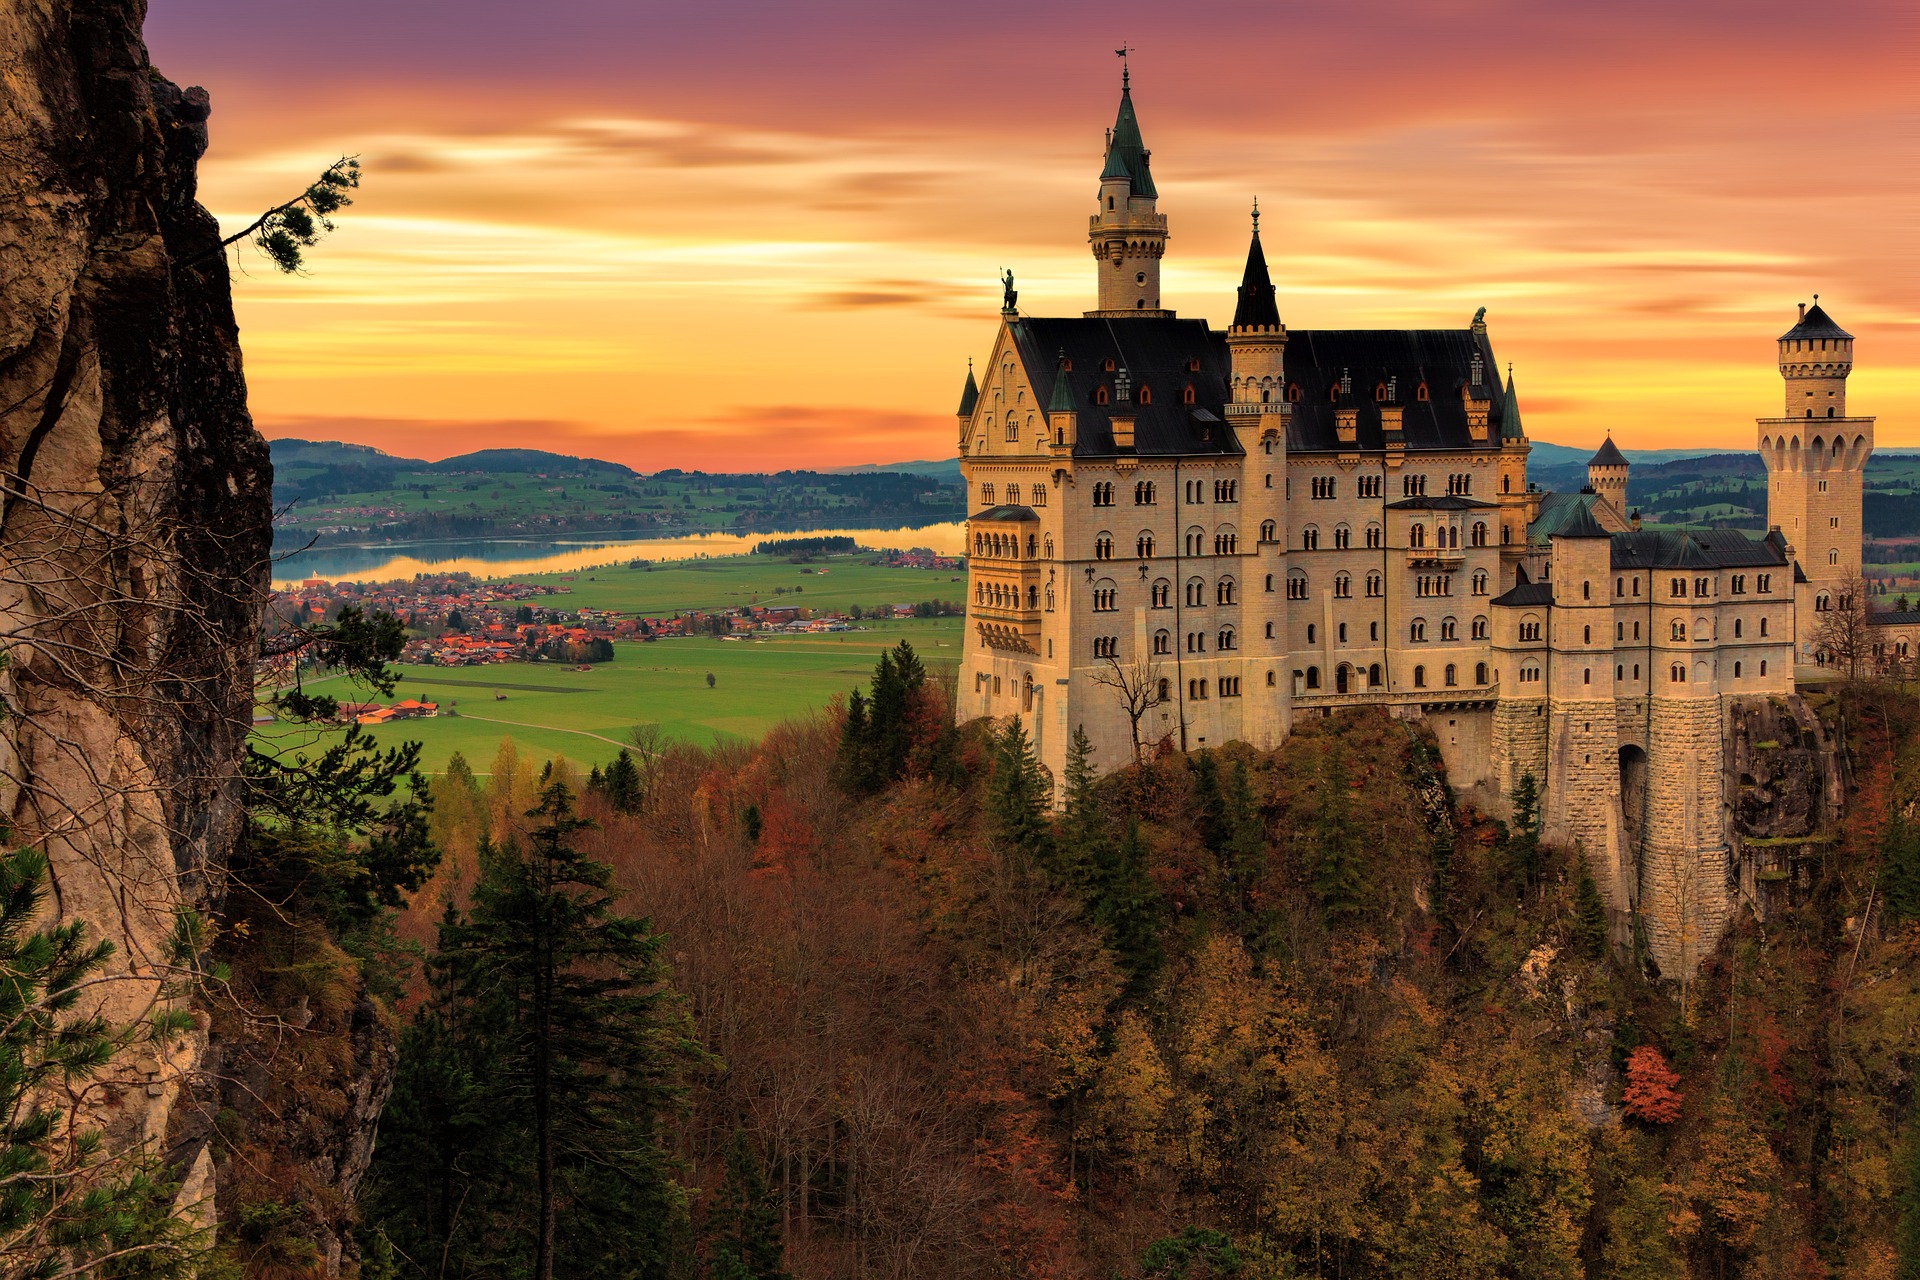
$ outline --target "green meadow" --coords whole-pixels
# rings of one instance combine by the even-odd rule
[[[425,770],[440,773],[453,752],[462,752],[476,772],[487,772],[503,737],[512,737],[522,752],[543,760],[559,754],[588,766],[611,759],[635,724],[656,723],[668,738],[705,745],[729,738],[755,739],[783,720],[801,716],[868,682],[878,653],[908,638],[934,673],[959,662],[960,619],[876,621],[863,631],[736,641],[696,638],[617,643],[614,660],[583,672],[560,663],[514,663],[465,668],[402,666],[394,697],[438,702],[442,715],[381,726],[370,731],[383,743],[420,740]],[[339,677],[308,683],[308,690],[354,701],[370,700]],[[294,746],[316,741],[320,734],[266,727],[261,736]]]
[[[966,588],[964,572],[888,567],[863,556],[833,557],[803,565],[768,556],[745,556],[657,563],[648,568],[604,567],[567,573],[533,575],[516,580],[533,584],[567,588],[567,593],[541,597],[530,602],[538,607],[614,609],[630,614],[665,617],[677,611],[730,609],[747,605],[794,606],[831,611],[934,600],[962,601]]]

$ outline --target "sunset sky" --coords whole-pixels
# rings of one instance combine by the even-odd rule
[[[1256,194],[1284,321],[1293,328],[1462,325],[1484,304],[1498,358],[1515,363],[1530,435],[1565,444],[1752,448],[1755,416],[1781,411],[1772,341],[1813,293],[1858,340],[1849,407],[1878,417],[1881,446],[1920,446],[1920,276],[1915,37],[1903,3],[1212,3],[747,3],[736,0],[335,0],[320,6],[154,0],[146,32],[158,68],[214,97],[201,197],[230,230],[297,190],[338,154],[361,155],[366,185],[302,278],[281,278],[253,255],[235,286],[255,418],[267,435],[352,440],[427,459],[509,444],[600,456],[637,467],[751,470],[949,457],[967,357],[984,358],[998,324],[999,268],[1015,270],[1023,311],[1073,315],[1094,304],[1085,229],[1119,85],[1113,47],[1130,42],[1136,103],[1170,230],[1165,305],[1225,324]]]

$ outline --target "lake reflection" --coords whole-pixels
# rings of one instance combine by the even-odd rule
[[[864,547],[899,550],[925,546],[937,554],[961,555],[966,542],[962,522],[947,523],[892,529],[841,528],[750,532],[715,532],[656,538],[588,537],[581,535],[550,539],[451,540],[366,546],[324,546],[285,555],[275,560],[273,571],[275,588],[296,585],[304,579],[384,581],[413,578],[416,574],[466,572],[478,578],[501,578],[599,567],[635,559],[666,561],[747,554],[760,542],[778,538],[848,536]]]

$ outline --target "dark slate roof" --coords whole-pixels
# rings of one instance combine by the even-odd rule
[[[990,521],[1013,522],[1038,521],[1039,517],[1031,507],[1015,504],[1002,504],[979,512],[969,518],[974,521]]]
[[[1796,585],[1802,584],[1806,584],[1810,581],[1802,568],[1796,560],[1794,567],[1794,581]]]
[[[1129,87],[1124,86],[1115,124],[1110,135],[1102,179],[1125,177],[1130,181],[1131,195],[1156,199],[1157,195],[1149,169],[1149,153],[1145,147],[1131,100]]]
[[[1870,613],[1867,619],[1867,626],[1907,626],[1920,625],[1920,611],[1911,610],[1903,611],[1890,611]]]
[[[1528,541],[1543,545],[1566,523],[1578,513],[1586,513],[1588,520],[1593,518],[1588,508],[1597,498],[1593,493],[1552,492],[1542,495],[1537,515],[1528,528]]]
[[[1221,417],[1228,395],[1229,357],[1223,335],[1210,330],[1205,321],[1164,317],[1074,318],[1021,318],[1009,322],[1010,333],[1039,400],[1054,412],[1065,380],[1067,401],[1077,416],[1075,456],[1105,456],[1115,454],[1111,424],[1115,412],[1134,418],[1134,453],[1139,455],[1238,454],[1242,449]],[[1133,397],[1125,404],[1113,403],[1115,377],[1122,367],[1128,371]],[[1182,391],[1191,384],[1196,403],[1182,404]],[[1094,392],[1104,386],[1110,403],[1097,405]],[[1151,403],[1138,403],[1142,387],[1150,390]],[[1109,358],[1116,364],[1113,372],[1103,368]],[[1063,354],[1070,370],[1060,368]],[[1199,370],[1187,368],[1197,359]]]
[[[1329,393],[1347,371],[1354,383],[1353,407],[1357,410],[1357,447],[1365,451],[1384,448],[1379,404],[1374,401],[1374,387],[1391,379],[1397,380],[1405,447],[1410,451],[1497,448],[1508,400],[1496,385],[1488,389],[1493,430],[1487,445],[1473,441],[1460,391],[1470,382],[1473,357],[1477,349],[1486,367],[1493,356],[1484,339],[1467,330],[1296,330],[1290,334],[1285,353],[1286,382],[1300,387],[1300,400],[1292,405],[1287,445],[1289,451],[1339,451],[1335,412]],[[1429,400],[1418,401],[1416,391],[1423,381],[1429,389]]]
[[[1757,540],[1737,530],[1700,530],[1636,531],[1612,534],[1611,567],[1618,569],[1696,568],[1707,569],[1783,567],[1788,563],[1778,541],[1771,536]]]
[[[1275,294],[1257,228],[1252,236],[1232,324],[1235,328],[1263,327],[1277,328],[1280,324]]]
[[[1816,301],[1804,314],[1793,328],[1780,336],[1780,341],[1807,339],[1849,339],[1853,337],[1834,322]]]
[[[1590,504],[1581,503],[1572,507],[1567,517],[1549,536],[1553,538],[1570,539],[1587,539],[1608,538],[1613,536],[1594,518]]]
[[[1625,467],[1629,465],[1628,461],[1614,444],[1609,434],[1596,454],[1589,461],[1588,466]]]
[[[1515,440],[1523,438],[1524,434],[1515,391],[1513,375],[1510,367],[1505,392],[1505,403],[1501,418],[1500,438],[1504,440],[1511,439]]]
[[[1449,511],[1492,508],[1498,504],[1454,495],[1443,495],[1432,497],[1414,497],[1393,502],[1386,505],[1385,510],[1426,510]]]
[[[1550,583],[1520,583],[1490,602],[1495,605],[1506,606],[1541,606],[1553,604],[1553,591]]]
[[[957,413],[961,417],[971,417],[979,396],[979,388],[970,362],[965,384]]]

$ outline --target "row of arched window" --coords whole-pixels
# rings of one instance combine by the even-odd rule
[[[1043,507],[1047,505],[1046,498],[1047,493],[1045,485],[1035,484],[1030,487],[1030,496],[1025,500],[1027,504],[1036,507]],[[983,483],[980,488],[980,496],[982,505],[989,508],[997,505],[996,496],[996,486],[990,483]],[[1021,485],[1009,482],[1004,489],[1006,503],[1010,505],[1022,504],[1023,500]]]
[[[973,536],[973,553],[976,557],[997,558],[1020,558],[1022,542],[1017,535],[994,532],[977,532]],[[1044,552],[1044,556],[1051,559],[1053,552],[1051,535],[1047,535],[1043,546],[1034,534],[1029,533],[1025,540],[1025,558],[1036,558]]]

